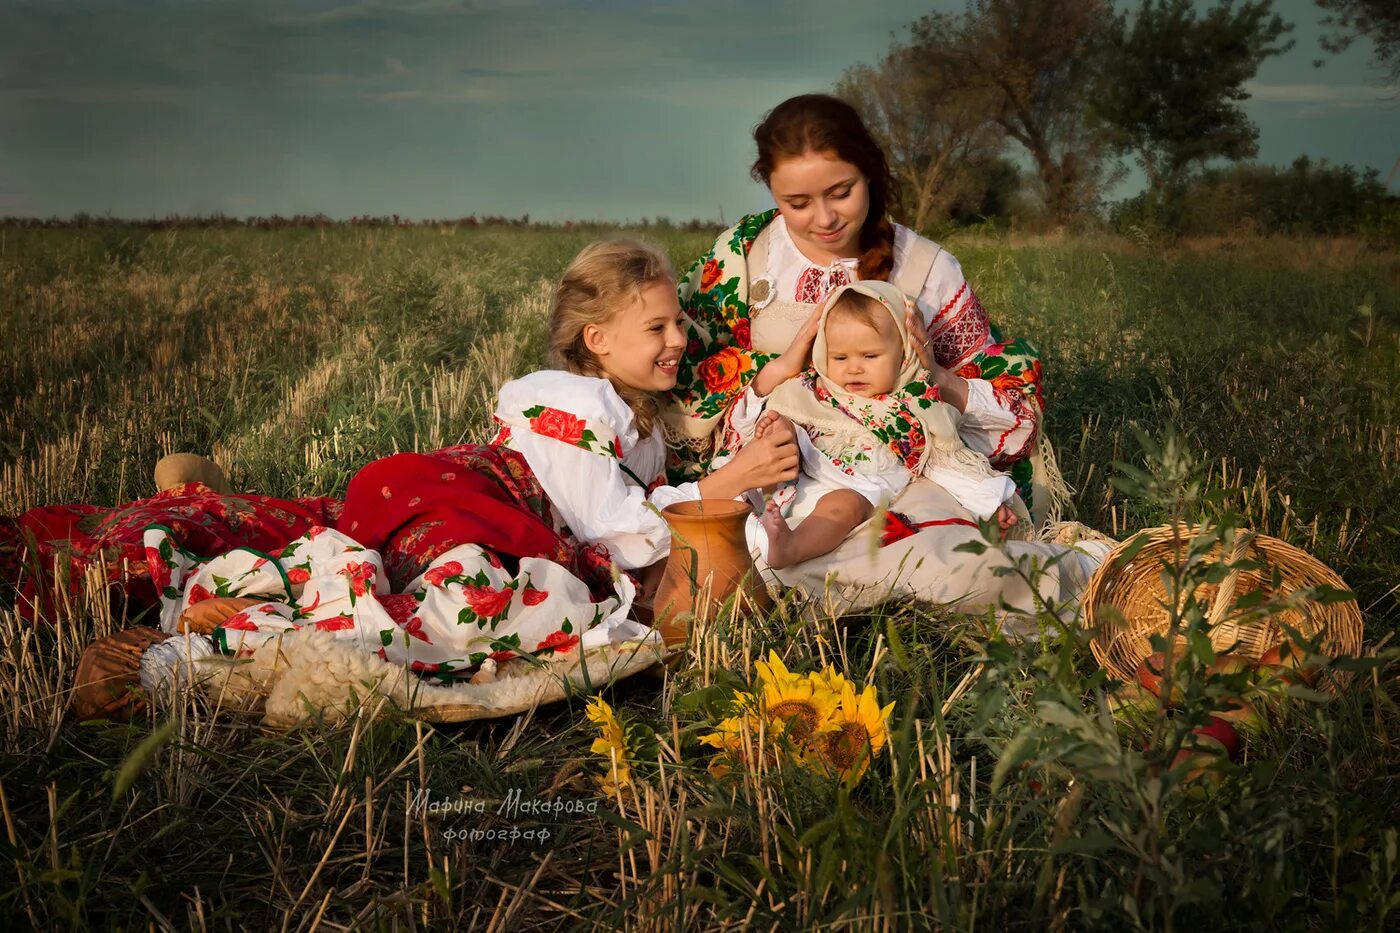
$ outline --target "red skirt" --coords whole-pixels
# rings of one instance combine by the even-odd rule
[[[195,482],[117,507],[85,505],[48,506],[31,509],[15,519],[0,518],[0,578],[16,595],[17,608],[26,619],[50,616],[64,589],[74,598],[82,592],[90,567],[103,567],[103,579],[115,604],[131,611],[155,605],[157,597],[146,562],[142,531],[151,524],[168,527],[186,551],[211,557],[241,546],[272,553],[318,526],[335,527],[368,548],[380,551],[396,587],[422,572],[435,557],[460,544],[477,543],[506,558],[545,557],[572,568],[598,595],[610,591],[610,560],[602,547],[583,547],[555,531],[548,500],[522,456],[511,450],[484,445],[461,445],[426,454],[398,454],[369,463],[352,478],[344,501],[329,497],[285,499],[254,495],[223,495]]]

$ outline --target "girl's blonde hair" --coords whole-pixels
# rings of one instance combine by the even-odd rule
[[[676,283],[675,273],[669,258],[657,248],[631,239],[617,238],[593,243],[583,249],[568,266],[554,294],[549,327],[549,359],[553,366],[580,375],[606,377],[595,355],[586,347],[583,336],[585,325],[604,325],[630,303],[637,300],[645,287],[659,282]],[[651,393],[628,386],[614,384],[614,388],[633,411],[642,437],[649,435],[658,418],[659,400]]]

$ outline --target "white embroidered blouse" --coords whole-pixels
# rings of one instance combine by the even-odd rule
[[[495,415],[503,428],[496,442],[523,455],[564,525],[580,542],[603,544],[620,568],[637,569],[667,558],[671,532],[657,511],[674,502],[700,498],[694,482],[675,487],[665,485],[666,446],[659,427],[646,437],[640,437],[632,411],[607,380],[545,369],[504,384],[499,393]]]

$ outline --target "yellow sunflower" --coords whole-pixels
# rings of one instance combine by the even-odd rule
[[[852,683],[845,676],[837,672],[834,666],[829,665],[821,671],[815,671],[807,675],[815,688],[823,689],[828,691],[837,697],[842,695],[846,686]]]
[[[800,746],[807,746],[835,709],[838,702],[838,695],[814,682],[810,677],[789,672],[775,653],[770,651],[769,660],[755,664],[761,686],[761,705],[766,716],[771,720],[787,724],[786,734]]]
[[[839,705],[826,722],[826,727],[814,737],[813,743],[820,761],[843,778],[860,779],[871,761],[880,754],[888,738],[886,722],[894,704],[880,708],[874,685],[866,686],[858,697],[854,687],[847,683],[842,693]]]
[[[610,764],[609,775],[599,778],[600,788],[609,795],[615,793],[617,787],[629,786],[631,782],[629,762],[624,728],[613,709],[599,697],[594,697],[588,702],[586,713],[588,720],[599,726],[600,736],[593,741],[590,752],[606,757]]]
[[[726,718],[715,725],[716,731],[699,737],[699,742],[717,750],[708,767],[711,774],[718,778],[726,775],[737,765],[751,767],[756,763],[749,758],[757,754],[761,744],[760,727],[763,722],[757,710],[757,699],[753,694],[741,693],[735,696],[732,709],[737,715]],[[786,723],[781,721],[767,723],[763,729],[766,764],[771,765],[776,761],[775,739],[785,733]]]
[[[734,762],[742,758],[745,732],[751,728],[750,718],[746,715],[723,719],[715,727],[717,731],[700,736],[699,740],[701,744],[717,749],[718,753],[712,756],[708,769],[715,778],[722,778],[732,770]]]

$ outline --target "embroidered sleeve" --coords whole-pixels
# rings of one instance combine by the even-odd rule
[[[1028,456],[1036,439],[1043,406],[1040,356],[1033,344],[1023,339],[1005,341],[991,321],[956,259],[945,251],[937,259],[918,302],[926,318],[934,354],[938,362],[969,381],[969,399],[959,431],[969,445],[987,455],[994,466],[1004,470]]]

